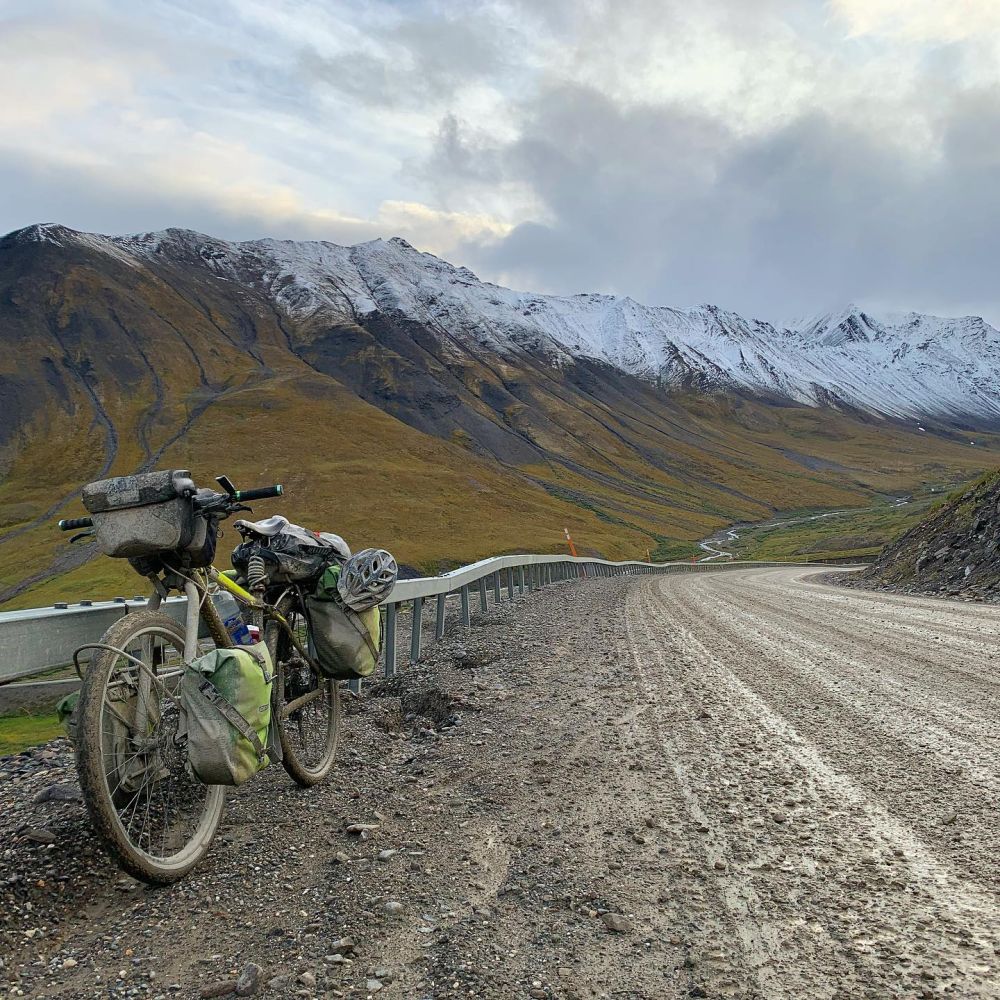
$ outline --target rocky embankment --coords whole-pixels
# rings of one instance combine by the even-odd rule
[[[1000,603],[1000,472],[993,472],[983,477],[962,494],[950,498],[923,521],[886,547],[872,566],[857,576],[843,579],[848,585],[891,590],[896,592],[938,594]]]

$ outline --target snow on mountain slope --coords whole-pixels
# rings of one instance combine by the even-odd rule
[[[331,243],[261,240],[235,244],[181,229],[118,238],[78,233],[60,226],[33,226],[17,235],[60,243],[72,240],[130,263],[153,260],[204,267],[217,276],[262,291],[296,320],[337,323],[383,311],[419,323],[434,331],[457,352],[542,355],[557,366],[581,357],[595,359],[638,377],[663,383],[739,388],[816,405],[844,405],[891,417],[983,422],[995,426],[1000,420],[1000,333],[977,316],[947,319],[914,313],[873,315],[854,306],[780,328],[708,305],[684,309],[645,306],[628,297],[599,294],[555,296],[519,292],[481,281],[465,267],[456,267],[397,238],[343,247]]]

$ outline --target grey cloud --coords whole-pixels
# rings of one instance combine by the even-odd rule
[[[429,19],[412,17],[384,32],[371,36],[371,48],[331,56],[312,48],[302,52],[299,58],[299,68],[304,76],[369,105],[400,106],[418,106],[430,100],[450,100],[458,90],[478,78],[491,77],[508,67],[501,31],[485,7],[481,12],[454,18],[438,14]]]
[[[251,209],[227,211],[209,197],[148,189],[141,182],[130,188],[102,170],[46,165],[33,158],[5,155],[0,163],[0,234],[35,223],[57,222],[79,230],[111,234],[122,234],[175,227],[186,228],[227,239],[246,240],[267,237],[320,239],[347,244],[389,235],[374,223],[320,219],[303,214],[284,218],[256,213]]]
[[[522,286],[570,292],[594,289],[613,290],[652,302],[681,305],[709,301],[769,318],[780,318],[853,299],[897,307],[952,310],[973,304],[996,317],[1000,312],[1000,291],[993,280],[1000,235],[995,223],[1000,207],[1000,90],[981,91],[954,99],[939,126],[942,138],[938,157],[916,157],[896,139],[820,114],[806,115],[768,133],[744,138],[715,120],[672,106],[623,107],[590,90],[563,87],[543,94],[523,109],[519,139],[478,153],[501,165],[503,180],[529,186],[544,203],[550,222],[519,226],[502,241],[464,246],[465,261],[487,274],[500,275]],[[476,146],[461,147],[460,128],[443,129],[435,154],[437,166],[458,162],[453,184],[474,184]]]

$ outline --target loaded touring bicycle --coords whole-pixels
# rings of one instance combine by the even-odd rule
[[[222,492],[197,488],[187,471],[161,471],[105,480],[83,488],[83,503],[91,516],[58,522],[63,531],[83,529],[74,539],[94,536],[103,554],[127,559],[154,587],[147,609],[130,610],[97,641],[79,648],[73,658],[84,682],[70,720],[82,790],[93,825],[118,863],[133,876],[152,883],[166,883],[186,875],[206,854],[221,821],[227,785],[239,784],[269,762],[279,760],[295,782],[307,787],[324,780],[334,764],[340,721],[339,679],[373,671],[380,641],[377,606],[360,617],[326,594],[337,615],[351,625],[352,654],[335,661],[316,653],[307,606],[324,572],[339,573],[351,555],[340,536],[298,529],[281,516],[235,523],[244,541],[233,554],[234,570],[222,572],[212,566],[221,521],[249,508],[246,502],[282,496],[281,485],[240,492],[225,476],[217,478]],[[164,602],[173,591],[187,597],[183,623],[165,613]]]

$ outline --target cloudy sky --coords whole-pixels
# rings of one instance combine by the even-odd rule
[[[321,238],[343,243],[396,234],[493,280],[538,291],[610,290],[656,304],[716,303],[776,321],[853,301],[875,308],[979,313],[1000,321],[1000,4],[995,0],[441,0],[4,0],[0,5],[0,231],[44,220],[112,234],[182,226],[229,238]]]

